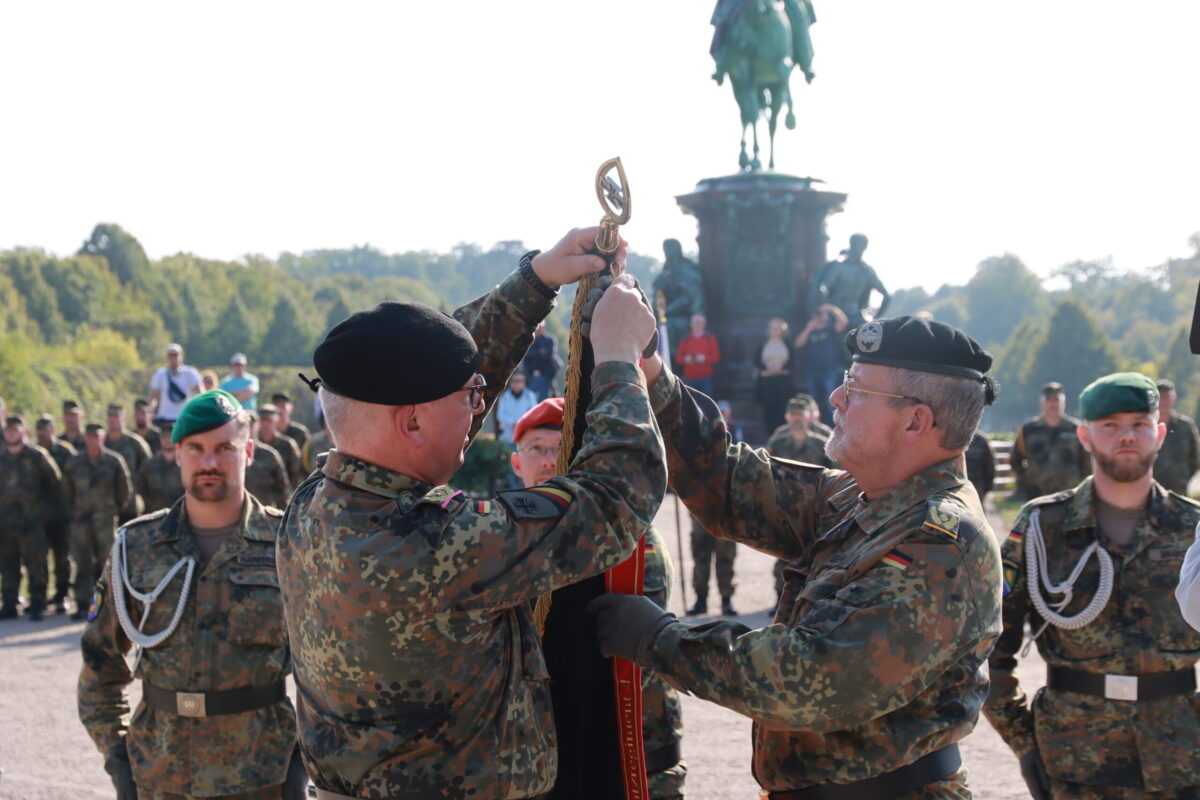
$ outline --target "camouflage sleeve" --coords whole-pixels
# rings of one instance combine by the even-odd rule
[[[720,538],[738,541],[774,556],[790,559],[798,558],[817,530],[819,501],[825,480],[836,473],[818,467],[774,460],[765,450],[732,443],[720,413],[712,399],[687,387],[665,367],[651,390],[651,398],[666,449],[671,486],[704,528]]]
[[[40,498],[42,502],[48,505],[61,501],[62,489],[62,476],[55,462],[49,454],[42,452],[41,457],[37,460]]]
[[[77,698],[79,718],[100,752],[106,756],[122,747],[129,710],[125,688],[133,679],[124,656],[131,646],[120,626],[111,604],[111,560],[105,566],[100,580],[96,585],[96,609],[88,614],[96,616],[86,625],[81,641],[82,665],[78,681]]]
[[[974,602],[963,602],[984,588],[974,583],[971,570],[956,545],[908,540],[900,562],[882,561],[863,575],[821,601],[791,627],[778,623],[755,631],[738,622],[719,622],[690,627],[676,622],[665,628],[652,646],[652,667],[678,688],[742,713],[767,728],[827,732],[855,727],[906,705],[993,633]]]
[[[588,430],[567,475],[528,490],[501,493],[496,501],[472,502],[448,523],[436,556],[437,581],[446,596],[437,602],[468,608],[507,608],[606,570],[627,557],[652,520],[665,493],[666,472],[661,439],[652,417],[642,374],[634,365],[616,362],[599,365],[593,373],[593,401],[587,413]]]
[[[515,271],[491,292],[456,310],[453,316],[469,330],[479,349],[479,361],[477,370],[487,381],[485,413],[476,416],[470,432],[472,440],[479,431],[491,408],[506,385],[508,378],[524,356],[532,342],[534,329],[549,313],[555,302],[543,296]]]
[[[114,470],[114,495],[117,504],[117,508],[121,509],[125,508],[132,496],[132,482],[129,470],[125,464],[123,459],[119,459],[120,470]]]
[[[1014,521],[1011,533],[1001,548],[1003,578],[1002,633],[989,659],[989,666],[991,683],[984,713],[998,733],[1019,758],[1037,747],[1034,738],[1032,713],[1027,706],[1027,698],[1016,677],[1017,655],[1022,646],[1028,607],[1027,578],[1024,561],[1024,537],[1028,528],[1031,506],[1025,505]]]
[[[284,504],[291,493],[291,487],[286,468],[281,455],[277,451],[272,457],[272,474],[274,486]]]
[[[1188,452],[1186,461],[1188,473],[1188,481],[1198,471],[1200,471],[1200,434],[1195,423],[1189,420],[1187,424]]]

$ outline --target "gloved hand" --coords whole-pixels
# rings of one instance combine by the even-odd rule
[[[581,324],[582,332],[585,338],[590,338],[592,317],[597,304],[607,289],[611,286],[613,279],[611,275],[605,274],[598,279],[597,283],[588,293],[581,315],[582,320]],[[657,326],[642,353],[644,358],[650,358],[657,352],[659,339]],[[642,303],[654,314],[654,310],[635,278],[635,285],[641,297]]]
[[[645,667],[651,667],[650,655],[653,644],[662,629],[676,621],[675,615],[665,611],[646,596],[621,594],[604,594],[592,600],[585,609],[596,616],[601,653],[606,656],[623,658]]]
[[[1034,750],[1019,759],[1020,769],[1023,777],[1034,800],[1050,800],[1050,782],[1039,751]]]
[[[108,755],[104,764],[105,771],[109,774],[116,792],[116,800],[137,800],[137,789],[133,779],[128,753],[123,743],[119,750],[115,750]]]

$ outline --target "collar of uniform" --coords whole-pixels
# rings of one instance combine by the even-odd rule
[[[350,486],[385,497],[393,498],[407,491],[417,490],[423,493],[429,490],[431,486],[411,477],[340,452],[335,449],[329,452],[328,457],[321,469],[323,474],[327,477]]]
[[[265,516],[260,502],[246,491],[244,498],[239,529],[239,533],[245,538],[257,541],[274,541],[276,536]],[[177,500],[159,523],[153,535],[153,542],[169,542],[176,541],[181,537],[183,529],[189,525],[186,510],[186,496]],[[252,514],[256,509],[260,512],[252,518]]]
[[[869,500],[860,494],[859,504],[854,513],[854,517],[861,530],[870,535],[904,511],[923,502],[938,492],[964,484],[966,480],[964,459],[961,455],[927,468],[917,473],[878,499]]]
[[[1068,510],[1060,526],[1062,530],[1075,530],[1096,527],[1094,508],[1094,479],[1089,475],[1077,488],[1069,501]],[[1148,508],[1147,518],[1154,528],[1170,528],[1177,527],[1179,523],[1172,509],[1172,503],[1168,491],[1156,482],[1152,482]]]

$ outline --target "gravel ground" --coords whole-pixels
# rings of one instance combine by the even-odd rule
[[[0,623],[0,757],[0,797],[15,800],[87,800],[113,797],[101,760],[76,717],[75,684],[79,666],[78,643],[83,625],[54,615],[38,625],[20,619]],[[702,800],[747,800],[757,797],[757,787],[750,775],[750,723],[746,718],[707,702],[686,696],[684,700],[685,735],[683,748],[689,767],[687,795]],[[1011,753],[983,719],[974,733],[963,742],[963,752],[975,796],[987,800],[1007,800],[1028,797]],[[772,558],[741,547],[736,564],[738,587],[735,603],[747,625],[762,626],[769,623],[766,611],[773,602]],[[686,552],[681,559],[676,546],[674,497],[668,496],[657,522],[690,586],[690,559]],[[1022,663],[1022,681],[1028,688],[1040,685],[1045,670],[1035,652]],[[671,608],[682,615],[684,602],[677,577]],[[689,522],[685,514],[682,531],[686,549]],[[992,521],[999,532],[1004,527]]]

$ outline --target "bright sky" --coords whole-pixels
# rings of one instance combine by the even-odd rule
[[[90,2],[4,3],[0,17],[0,249],[24,244],[70,254],[99,221],[117,222],[137,236],[153,258],[183,250],[218,259],[366,243],[392,252],[512,239],[546,248],[569,227],[598,222],[593,176],[602,160],[621,155],[631,184],[633,220],[624,230],[636,250],[661,257],[660,240],[674,236],[694,251],[695,223],[673,200],[703,179],[737,170],[739,115],[730,88],[711,81],[709,0],[426,0],[422,2]],[[816,0],[814,84],[792,77],[799,128],[777,135],[777,169],[822,178],[850,199],[829,224],[831,257],[856,230],[871,236],[867,258],[891,287],[965,281],[981,258],[1011,250],[1042,273],[1073,259],[1112,256],[1119,268],[1141,268],[1188,252],[1187,238],[1200,229],[1200,152],[1197,148],[1200,2],[1110,0]]]

